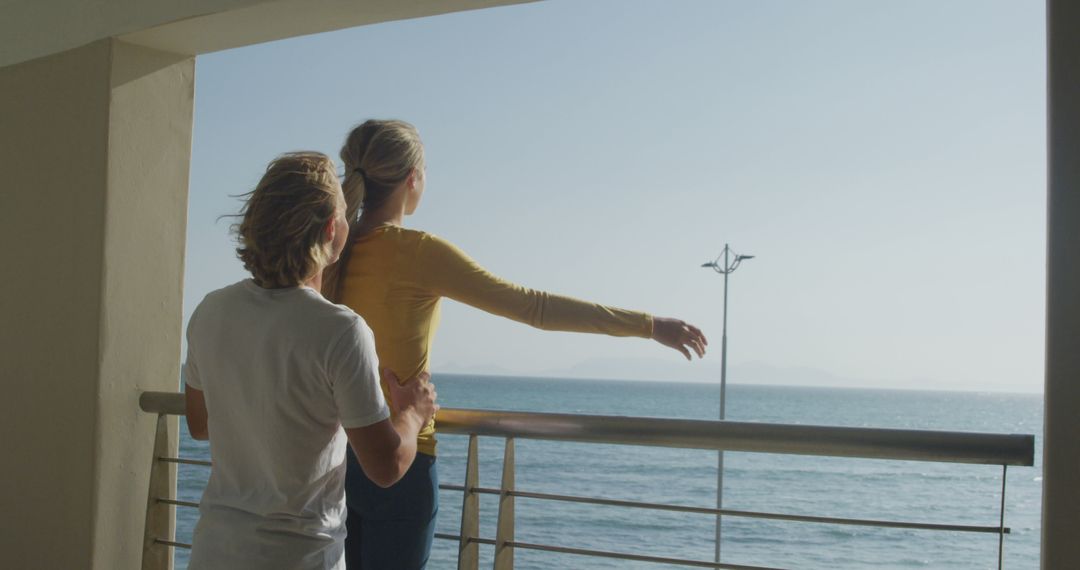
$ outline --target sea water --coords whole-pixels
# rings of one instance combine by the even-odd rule
[[[1003,472],[1000,466],[949,464],[726,452],[723,497],[725,509],[912,522],[990,526],[998,525]],[[1042,403],[1040,395],[758,386],[732,384],[727,393],[727,416],[730,420],[798,424],[1035,434],[1036,467],[1010,467],[1007,474],[1006,506],[1005,569],[1038,568],[1040,522]],[[998,535],[897,529],[726,517],[722,521],[722,561],[728,563],[795,569],[982,569],[998,567]],[[717,453],[709,451],[520,440],[516,442],[516,486],[519,490],[702,507],[716,507]],[[719,390],[718,385],[452,375],[434,376],[443,407],[698,419],[717,418]],[[517,498],[515,539],[524,542],[709,561],[713,559],[716,520],[713,516]],[[514,566],[520,570],[561,569],[673,569],[677,566],[518,549]],[[438,463],[442,483],[463,483],[467,436],[439,436]],[[504,439],[479,438],[480,485],[499,486]],[[462,492],[443,490],[437,532],[458,535]],[[182,500],[199,501],[209,469],[180,466],[178,494]],[[429,568],[436,570],[456,568],[457,542],[436,539]],[[494,538],[498,497],[481,494],[481,536]],[[189,543],[198,511],[177,508],[177,540]],[[181,456],[208,459],[207,444],[191,440],[182,426]],[[480,545],[481,567],[491,568],[493,547]],[[187,550],[176,549],[177,569],[187,567]]]

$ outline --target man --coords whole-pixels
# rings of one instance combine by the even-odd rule
[[[362,319],[347,308],[327,302],[317,291],[323,268],[337,260],[348,236],[344,199],[331,159],[319,153],[293,153],[274,159],[241,211],[237,252],[252,278],[208,294],[195,311],[188,327],[188,356],[185,366],[188,427],[195,439],[210,439],[213,468],[200,506],[201,518],[195,529],[190,569],[344,569],[345,504],[344,489],[346,443],[351,445],[365,473],[380,485],[389,487],[403,476],[415,458],[417,434],[437,410],[436,395],[426,373],[399,387],[396,378],[387,377],[392,416],[379,388],[378,365],[372,333]]]

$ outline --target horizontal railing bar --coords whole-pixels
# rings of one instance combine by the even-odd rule
[[[640,555],[616,552],[538,544],[513,541],[507,541],[507,546],[524,549],[545,551],[579,555],[647,562],[727,570],[783,570],[778,568],[720,563],[687,559]]]
[[[983,464],[1032,466],[1034,462],[1034,436],[1029,434],[1001,434],[899,429],[845,427],[722,421],[476,410],[442,408],[439,414],[439,430],[444,433],[592,443],[654,446],[766,453]],[[184,401],[182,393],[145,392],[140,395],[140,408],[151,413],[184,414]]]
[[[178,548],[191,549],[192,545],[191,544],[172,541],[161,539],[155,539],[155,543]]]
[[[145,391],[140,394],[139,401],[140,408],[146,412],[159,414],[178,415],[186,415],[186,402],[183,393],[177,392],[165,392]]]
[[[727,564],[676,558],[661,557],[566,547],[510,541],[507,546],[525,549],[550,551],[571,554],[659,563],[720,569],[749,570],[782,570],[775,568]],[[443,533],[435,533],[435,538],[460,542],[462,537],[458,535]],[[468,541],[494,546],[497,542],[493,539],[474,537]]]
[[[435,533],[435,538],[456,541],[460,543],[461,539],[461,535],[456,535],[444,533]],[[473,542],[481,544],[491,545],[495,545],[496,541],[492,539],[477,537],[473,537],[468,539],[469,542]]]
[[[982,526],[911,522],[817,516],[698,507],[620,500],[509,490],[508,495],[526,498],[614,506],[704,514],[751,518],[831,524],[943,531],[971,532],[999,534],[1002,530],[999,526]],[[502,490],[491,488],[476,488],[474,492],[490,494],[501,494]],[[1010,533],[1011,529],[1007,526],[1003,532]]]
[[[160,497],[155,499],[157,502],[167,504],[185,507],[198,508],[200,503],[194,502]]]
[[[700,514],[718,515],[737,517],[828,524],[952,532],[964,532],[998,534],[1002,532],[1011,535],[1011,527],[986,526],[892,521],[790,514],[688,506],[568,495],[509,490],[508,495],[523,498],[633,508]],[[472,492],[491,495],[500,495],[504,492],[499,488],[473,487]],[[440,489],[456,491],[464,491],[465,487],[461,485],[440,484]]]
[[[439,431],[445,433],[591,443],[638,445],[767,453],[1003,465],[1031,466],[1034,462],[1034,436],[1025,434],[1000,434],[876,428],[864,428],[703,420],[696,420],[453,409],[443,408],[438,415]]]
[[[184,458],[159,456],[157,459],[163,462],[211,467],[212,465],[211,461],[197,460]]]

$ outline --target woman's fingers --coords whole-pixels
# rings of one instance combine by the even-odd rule
[[[690,344],[691,346],[697,354],[699,358],[703,358],[705,353],[705,348],[699,340],[695,339],[691,339]]]
[[[698,328],[692,325],[687,325],[690,329],[699,339],[703,345],[707,346],[708,342],[703,332]]]
[[[654,322],[653,339],[682,353],[688,360],[692,360],[692,352],[700,358],[704,356],[708,342],[701,330],[690,324],[678,319],[655,317]]]
[[[682,337],[680,340],[681,344],[688,345],[697,354],[699,358],[703,358],[705,351],[705,345],[703,337],[697,329],[691,325],[683,323],[682,330]]]

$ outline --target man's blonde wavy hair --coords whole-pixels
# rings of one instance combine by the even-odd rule
[[[338,201],[337,196],[338,180],[333,162],[327,155],[316,152],[294,152],[280,156],[271,162],[255,189],[245,195],[246,201],[239,214],[242,219],[234,228],[239,244],[237,254],[258,285],[265,288],[283,288],[301,285],[310,279],[333,258],[332,245],[326,235],[326,226],[334,217]]]

